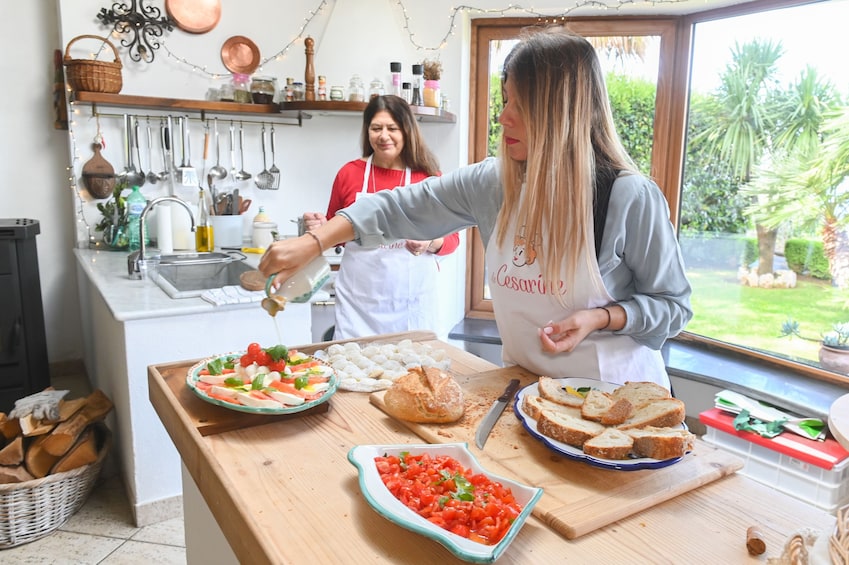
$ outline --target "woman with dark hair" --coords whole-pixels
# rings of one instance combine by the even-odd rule
[[[341,339],[435,327],[437,262],[435,256],[446,255],[458,248],[459,236],[454,233],[448,236],[417,240],[386,241],[377,248],[365,248],[354,242],[347,244],[335,285],[337,298],[335,312],[336,319],[334,339]],[[389,95],[373,97],[364,111],[361,139],[362,157],[347,163],[339,170],[334,181],[326,215],[318,213],[304,213],[305,228],[310,231],[317,229],[335,216],[338,211],[369,195],[440,175],[437,159],[426,146],[415,118],[404,98]]]
[[[432,178],[352,205],[308,237],[274,243],[260,262],[262,272],[285,280],[315,256],[321,244],[354,239],[366,247],[399,237],[426,239],[477,225],[486,249],[487,277],[506,364],[518,364],[539,375],[595,378],[610,382],[653,381],[670,388],[660,350],[666,339],[679,333],[692,316],[690,290],[666,200],[657,185],[637,171],[616,133],[600,63],[590,42],[559,27],[526,31],[505,62],[502,86],[505,105],[499,120],[503,128],[500,155],[437,178]]]

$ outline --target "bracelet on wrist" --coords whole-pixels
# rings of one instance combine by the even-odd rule
[[[311,231],[306,231],[305,234],[310,236],[314,239],[317,244],[319,248],[320,253],[318,254],[323,254],[324,252],[324,248],[322,243],[318,236],[313,232]]]
[[[606,324],[598,331],[603,331],[608,329],[610,326],[612,319],[610,311],[607,306],[602,306],[604,307],[597,307],[597,309],[600,309],[605,311],[607,315],[607,320]]]

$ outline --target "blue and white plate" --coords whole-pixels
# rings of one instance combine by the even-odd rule
[[[338,377],[334,371],[330,376],[329,388],[318,398],[296,406],[275,408],[254,407],[236,404],[208,396],[202,389],[197,386],[200,371],[210,362],[218,358],[224,361],[238,361],[246,352],[242,351],[217,356],[205,359],[195,364],[189,369],[186,380],[188,387],[199,397],[206,402],[236,411],[254,414],[276,415],[302,412],[327,401],[336,392],[338,385]]]
[[[635,458],[623,460],[606,459],[587,455],[579,448],[555,440],[540,433],[537,428],[537,422],[521,409],[525,395],[539,396],[538,383],[534,382],[520,390],[515,397],[514,412],[530,435],[540,441],[550,449],[568,458],[588,463],[595,466],[608,469],[628,471],[647,469],[656,469],[668,466],[680,461],[681,457],[664,460],[649,458]],[[593,379],[579,378],[562,378],[557,380],[561,387],[569,386],[575,389],[586,388],[593,388],[609,393],[621,386],[616,384]],[[681,427],[686,429],[686,425],[682,423]]]
[[[349,451],[348,460],[358,468],[360,488],[367,501],[380,515],[401,526],[438,542],[462,560],[477,563],[491,563],[500,557],[518,533],[543,492],[540,488],[530,487],[506,478],[492,474],[483,469],[469,450],[466,443],[443,444],[358,445]],[[385,455],[400,455],[403,451],[415,456],[427,452],[432,456],[448,456],[458,461],[462,466],[483,474],[509,488],[523,509],[503,539],[497,545],[485,545],[457,535],[430,522],[402,503],[386,488],[381,479],[374,460]]]

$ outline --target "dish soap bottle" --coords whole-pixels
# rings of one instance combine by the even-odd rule
[[[135,251],[140,249],[141,245],[141,234],[144,233],[145,241],[145,245],[149,244],[147,225],[143,231],[141,228],[141,215],[147,204],[146,198],[140,191],[139,186],[133,186],[131,192],[126,201],[128,217],[128,223],[127,227],[128,235],[128,247],[130,251]]]
[[[265,208],[260,206],[258,214],[253,218],[252,229],[252,247],[260,249],[267,248],[274,240],[274,236],[277,231],[277,224],[271,220],[270,216],[265,212]]]
[[[210,219],[209,207],[205,192],[202,188],[199,193],[198,218],[195,237],[196,241],[196,248],[197,252],[212,252],[214,248],[214,234]]]

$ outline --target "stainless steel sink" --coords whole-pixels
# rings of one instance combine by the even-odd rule
[[[240,274],[254,269],[243,260],[236,259],[226,253],[205,253],[203,254],[169,255],[162,256],[156,283],[172,298],[186,298],[199,296],[208,290],[227,286],[240,284]]]

